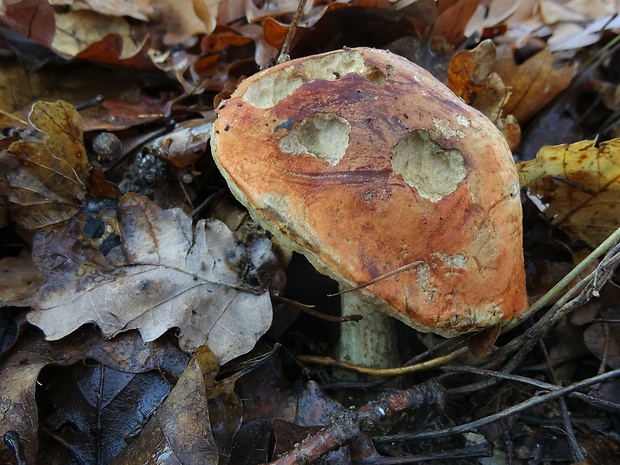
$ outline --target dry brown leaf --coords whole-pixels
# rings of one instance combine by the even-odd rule
[[[17,61],[12,62],[3,62],[2,74],[0,73],[0,111],[0,128],[7,128],[23,126],[27,126],[25,119],[33,99],[35,95],[42,95],[48,92],[48,87],[45,77],[40,73],[31,73],[25,70]]]
[[[450,61],[448,72],[448,86],[453,92],[467,103],[480,111],[492,121],[502,132],[512,151],[519,146],[521,134],[520,126],[512,114],[502,119],[503,109],[510,96],[511,90],[505,86],[502,80],[497,73],[492,72],[496,57],[496,48],[491,40],[485,40],[472,50],[464,50],[456,54]]]
[[[577,72],[577,66],[567,64],[559,67],[555,67],[555,59],[552,53],[545,49],[530,58],[520,65],[515,64],[512,52],[504,53],[496,62],[494,70],[502,79],[505,85],[512,88],[512,94],[504,107],[504,116],[511,114],[522,124],[526,122],[568,86]]]
[[[44,281],[44,278],[40,271],[34,265],[29,255],[21,253],[19,257],[5,257],[0,260],[0,307],[9,305],[16,306],[31,306],[30,298]]]
[[[179,209],[163,210],[149,200],[136,194],[127,194],[119,201],[118,216],[122,254],[111,251],[108,257],[117,257],[116,269],[108,272],[83,262],[71,267],[55,267],[48,271],[48,282],[40,289],[37,304],[28,316],[29,321],[42,329],[49,340],[61,339],[86,323],[95,322],[107,337],[132,329],[139,329],[145,341],[152,341],[171,328],[179,328],[180,346],[187,351],[192,351],[201,345],[207,345],[223,363],[249,351],[270,326],[272,317],[269,293],[264,288],[252,290],[244,282],[250,269],[274,265],[275,259],[267,240],[255,244],[251,249],[238,245],[229,229],[217,220],[199,221],[192,230],[192,220]],[[41,254],[35,241],[32,253]]]
[[[20,228],[28,230],[38,230],[62,223],[71,217],[82,207],[86,194],[88,174],[88,162],[82,138],[82,121],[78,112],[67,102],[59,101],[54,103],[39,102],[34,105],[29,117],[32,126],[40,132],[43,139],[23,140],[13,143],[8,150],[0,153],[0,173],[4,174],[8,185],[8,196],[12,218]]]
[[[56,26],[56,32],[51,46],[57,52],[69,57],[75,57],[91,45],[102,40],[107,36],[113,34],[122,38],[122,49],[119,55],[120,59],[126,59],[139,53],[146,39],[137,37],[132,27],[124,18],[105,16],[89,10],[69,10],[64,12],[56,12],[55,16]]]
[[[65,67],[50,67],[34,72],[28,71],[16,60],[3,60],[0,76],[0,129],[28,126],[27,119],[33,104],[41,100],[51,101],[62,100],[75,104],[91,101],[98,95],[104,95],[106,99],[103,104],[83,111],[81,115],[85,121],[85,131],[107,128],[117,130],[149,122],[161,116],[162,103],[155,99],[141,94],[141,90],[144,86],[140,80],[130,81],[116,70],[93,67],[78,63],[72,63],[70,74]],[[139,57],[135,57],[128,62],[135,62]]]
[[[0,1],[0,24],[16,31],[21,35],[47,47],[49,46],[53,38],[55,32],[54,15],[54,10],[46,1],[34,0],[22,0],[20,1]]]
[[[510,90],[506,88],[498,74],[492,72],[496,56],[495,46],[491,40],[485,40],[472,50],[464,50],[456,54],[451,60],[448,72],[448,87],[468,104],[479,110],[492,121],[496,122],[501,117],[504,106],[510,95]]]
[[[592,247],[596,247],[620,226],[620,139],[616,139],[596,145],[595,141],[581,141],[573,144],[541,148],[534,160],[517,164],[521,186],[528,188],[531,194],[539,199],[540,207],[552,224],[561,228],[575,239],[580,239]]]
[[[466,38],[464,34],[467,24],[477,9],[480,0],[445,0],[438,3],[439,14],[434,25],[432,49],[439,51],[452,51],[456,45],[463,43]]]

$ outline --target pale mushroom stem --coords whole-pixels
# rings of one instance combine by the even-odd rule
[[[399,362],[398,356],[395,320],[382,312],[372,304],[361,299],[356,292],[346,292],[340,295],[342,312],[342,316],[359,315],[363,317],[359,322],[346,322],[341,324],[341,331],[339,343],[336,350],[337,359],[346,362],[367,367],[384,368],[397,366]],[[345,288],[341,286],[341,292]]]

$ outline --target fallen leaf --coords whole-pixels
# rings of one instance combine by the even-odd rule
[[[30,298],[44,281],[44,277],[32,261],[28,254],[22,254],[17,257],[5,257],[0,260],[0,307],[9,305],[14,306],[31,306]]]
[[[146,21],[153,10],[151,4],[154,3],[150,0],[85,0],[85,3],[93,10],[103,15],[114,16],[129,16],[135,19]],[[63,3],[73,3],[73,1],[63,0]]]
[[[492,72],[496,56],[496,50],[492,40],[485,40],[472,50],[464,50],[456,54],[450,62],[448,73],[448,87],[468,104],[479,110],[493,122],[501,118],[504,106],[508,100],[510,92],[496,73]]]
[[[177,124],[173,131],[157,138],[147,145],[146,149],[154,155],[167,161],[173,166],[177,168],[184,168],[197,162],[203,154],[207,152],[209,143],[211,130],[215,119],[215,115],[213,111],[209,117],[190,120]]]
[[[272,252],[260,246],[248,249],[238,245],[231,231],[218,220],[199,221],[192,232],[192,220],[179,209],[163,210],[147,199],[136,194],[127,194],[119,201],[118,218],[123,256],[112,272],[77,262],[73,267],[62,267],[56,276],[50,268],[47,283],[40,289],[38,302],[28,316],[29,321],[42,329],[49,340],[60,339],[86,323],[95,322],[108,337],[130,329],[138,329],[146,341],[152,341],[171,328],[179,328],[180,346],[187,351],[194,351],[201,345],[207,345],[223,363],[249,351],[270,326],[272,317],[269,293],[264,288],[254,289],[244,281],[257,281],[253,271],[265,266],[274,266],[275,258]],[[35,254],[39,243],[35,242],[32,249]]]
[[[34,231],[57,225],[71,218],[83,205],[85,199],[88,180],[88,162],[82,138],[82,120],[77,111],[67,102],[59,101],[55,103],[39,102],[34,105],[29,117],[31,124],[40,134],[42,141],[37,137],[30,140],[21,140],[12,144],[7,151],[0,153],[0,173],[4,175],[8,184],[8,196],[12,218],[20,228]]]
[[[57,52],[67,57],[75,57],[90,46],[102,40],[107,36],[113,34],[122,38],[122,49],[119,55],[120,60],[135,56],[142,48],[147,36],[139,37],[132,25],[124,18],[105,16],[89,10],[68,10],[55,13],[56,31],[51,47]]]
[[[465,36],[469,37],[476,33],[482,35],[483,30],[487,28],[492,28],[497,26],[515,13],[523,2],[523,0],[495,0],[492,2],[479,4],[475,12],[470,19],[464,32]]]
[[[75,458],[81,463],[110,463],[126,446],[129,439],[140,431],[146,419],[156,411],[170,392],[170,384],[156,370],[145,373],[130,373],[117,370],[99,363],[79,361],[69,367],[56,368],[53,373],[46,373],[52,380],[46,387],[45,404],[53,408],[40,413],[40,423],[58,439],[62,439],[62,443],[42,444],[40,453],[47,457],[62,457],[68,455],[66,464]]]
[[[50,101],[63,100],[74,105],[91,101],[98,95],[104,95],[106,99],[101,105],[82,111],[81,115],[85,123],[84,131],[107,128],[114,129],[122,129],[135,125],[147,123],[161,116],[163,105],[160,100],[146,96],[143,92],[144,84],[138,74],[131,74],[136,80],[130,79],[117,69],[104,69],[83,63],[72,63],[70,74],[64,67],[46,67],[45,70],[29,71],[16,60],[3,59],[0,77],[0,129],[19,127],[28,127],[27,119],[34,103],[43,100]],[[119,117],[117,122],[114,117]]]
[[[504,52],[495,63],[494,70],[502,79],[505,85],[512,89],[512,93],[504,107],[504,116],[511,114],[523,125],[527,121],[568,86],[577,72],[577,66],[569,64],[561,66],[555,66],[556,59],[551,52],[545,49],[519,65],[515,63],[512,52]]]
[[[191,40],[196,35],[214,32],[217,19],[217,7],[220,0],[156,0],[151,3],[154,12],[149,16],[152,26],[151,31],[155,36],[155,42],[162,41],[164,45],[171,45],[180,44]],[[208,20],[207,25],[200,17]]]
[[[54,36],[55,30],[54,13],[54,9],[48,2],[37,0],[22,0],[18,1],[0,2],[0,24],[44,46],[49,47]]]
[[[187,360],[186,356],[170,343],[144,343],[136,332],[125,333],[111,341],[104,341],[96,332],[86,330],[57,342],[46,342],[39,332],[31,331],[19,339],[15,347],[4,355],[0,363],[0,369],[3,375],[0,379],[0,431],[15,431],[19,436],[26,458],[26,463],[37,463],[39,440],[39,426],[37,405],[35,395],[38,387],[37,380],[42,369],[48,365],[67,366],[88,358],[105,364],[110,368],[132,373],[141,373],[157,369],[161,373],[167,374],[167,380],[174,380],[180,376],[179,366],[185,367]],[[14,463],[13,456],[6,443],[0,442],[0,463]],[[54,391],[55,387],[46,385],[44,391],[48,393]],[[61,391],[57,394],[62,396],[67,394]]]
[[[130,37],[123,37],[116,33],[107,34],[101,40],[95,41],[75,55],[77,59],[128,68],[142,70],[152,70],[156,69],[155,65],[148,54],[149,48],[149,42],[146,34],[143,29],[134,26]],[[138,37],[143,36],[138,44],[140,48],[127,48],[126,43],[134,37]]]
[[[235,432],[241,420],[241,401],[233,391],[234,385],[226,380],[220,383],[214,382],[218,371],[218,361],[206,348],[200,347],[166,400],[153,415],[138,438],[134,441],[114,460],[113,464],[157,464],[164,463],[217,465],[220,458],[218,447],[218,439],[231,443],[232,437],[218,438],[218,431],[224,425],[214,418],[212,405],[209,401],[228,399],[237,405],[230,405],[227,413],[232,417],[236,417]]]
[[[604,31],[620,28],[620,18],[615,12],[601,18],[585,27],[575,24],[558,25],[555,30],[553,35],[548,39],[548,47],[550,51],[554,51],[577,50],[596,43],[601,39]]]
[[[596,144],[596,141],[587,140],[568,145],[542,147],[534,160],[517,164],[521,186],[529,189],[531,195],[539,199],[540,208],[551,223],[567,232],[572,238],[582,240],[591,247],[596,247],[620,226],[620,138]]]
[[[434,25],[432,49],[438,51],[451,51],[466,40],[464,32],[469,21],[477,9],[480,0],[445,0],[438,3],[438,15]]]

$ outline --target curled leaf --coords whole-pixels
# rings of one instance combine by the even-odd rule
[[[620,226],[620,138],[595,145],[596,141],[587,140],[568,145],[542,147],[538,153],[536,159],[518,164],[521,187],[529,187],[531,194],[539,198],[541,208],[552,224],[561,228],[575,239],[580,239],[592,247],[596,247]]]

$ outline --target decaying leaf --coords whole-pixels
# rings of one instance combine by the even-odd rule
[[[556,67],[555,58],[551,52],[545,49],[519,65],[515,63],[512,52],[504,53],[495,63],[494,70],[502,79],[505,85],[512,88],[512,93],[504,108],[504,115],[513,114],[520,124],[524,124],[534,115],[568,86],[577,71],[577,66],[568,64]]]
[[[241,399],[233,392],[235,377],[216,383],[215,378],[219,370],[218,361],[208,349],[201,347],[190,361],[186,369],[168,397],[150,419],[141,435],[114,459],[113,464],[126,464],[130,463],[151,464],[162,463],[161,458],[171,456],[176,459],[164,463],[201,464],[215,465],[219,463],[228,463],[222,458],[228,456],[233,436],[241,422],[242,414]],[[220,418],[218,412],[224,405],[228,419]],[[229,434],[222,434],[227,428],[231,430]]]
[[[519,145],[521,132],[519,124],[511,114],[502,119],[504,107],[510,97],[511,89],[505,86],[502,80],[497,73],[493,72],[496,56],[496,48],[491,40],[485,40],[471,50],[464,50],[458,53],[451,59],[448,71],[448,87],[458,96],[471,106],[479,110],[493,122],[502,132],[511,149],[515,150]]]
[[[117,35],[122,39],[119,44],[122,50],[119,54],[122,59],[134,56],[139,52],[147,37],[137,37],[137,33],[130,23],[123,18],[98,15],[95,11],[83,10],[68,10],[55,13],[56,31],[51,47],[57,52],[68,57],[75,57],[89,46],[102,40],[109,35]]]
[[[0,174],[4,174],[8,185],[8,196],[12,219],[22,228],[28,230],[37,230],[61,223],[73,216],[82,206],[86,196],[88,173],[88,161],[82,137],[82,121],[78,112],[67,102],[59,101],[54,103],[39,102],[34,105],[29,117],[31,124],[40,132],[43,139],[21,140],[12,144],[7,151],[0,153]]]
[[[476,10],[480,0],[445,0],[437,3],[438,13],[439,13],[434,25],[433,40],[433,50],[452,50],[457,44],[461,44],[465,39],[464,32],[469,21]]]
[[[192,230],[192,219],[178,209],[163,210],[149,200],[136,194],[126,194],[118,204],[118,219],[121,247],[108,252],[108,260],[115,261],[113,270],[106,270],[92,263],[76,262],[74,266],[55,266],[48,269],[48,280],[40,290],[37,304],[28,316],[29,321],[42,329],[49,340],[62,338],[87,322],[95,322],[107,337],[131,329],[138,329],[146,341],[152,341],[171,328],[179,328],[180,346],[187,351],[192,351],[201,345],[207,345],[223,363],[249,351],[270,326],[272,316],[270,299],[264,283],[253,289],[256,269],[275,265],[275,259],[267,239],[255,242],[250,248],[239,246],[230,230],[218,220],[199,221]],[[50,247],[45,239],[33,244],[33,254],[44,255],[37,247]]]
[[[0,431],[15,431],[19,436],[27,463],[37,463],[39,439],[38,435],[39,427],[37,403],[35,396],[37,389],[37,380],[42,369],[51,366],[65,366],[76,364],[84,365],[83,359],[95,360],[109,368],[127,373],[141,373],[158,371],[169,374],[173,379],[178,377],[187,362],[186,356],[169,342],[147,344],[142,341],[137,333],[133,332],[124,333],[112,341],[104,341],[93,331],[83,331],[57,342],[46,342],[40,333],[30,331],[20,338],[12,350],[4,354],[0,363],[0,369],[3,375],[0,379]],[[0,442],[0,463],[15,463],[7,444]],[[46,386],[45,395],[67,396],[65,386]],[[66,428],[65,433],[72,434],[72,428]],[[142,409],[133,414],[145,413]]]
[[[70,367],[54,369],[53,377],[45,396],[46,405],[50,405],[54,408],[42,411],[39,420],[42,426],[64,443],[51,446],[42,444],[41,449],[45,449],[51,456],[62,457],[67,454],[67,448],[80,463],[108,463],[126,447],[126,441],[141,430],[146,419],[156,411],[171,391],[170,383],[156,370],[145,373],[130,373],[90,361],[79,361]],[[58,462],[71,463],[68,458]],[[95,423],[100,428],[92,428]]]
[[[574,238],[582,240],[592,247],[596,247],[616,229],[620,226],[620,138],[595,145],[596,141],[583,141],[568,145],[544,147],[538,152],[536,159],[518,164],[521,186],[529,188],[530,193],[540,199],[541,208],[552,224],[561,228]]]
[[[43,283],[44,279],[40,271],[34,265],[30,257],[23,253],[18,257],[5,257],[0,260],[0,307],[8,305],[23,306],[30,306],[29,297],[35,293],[39,286]]]
[[[501,117],[504,104],[510,95],[510,91],[503,83],[497,74],[492,72],[496,56],[496,51],[493,42],[489,40],[485,40],[472,50],[463,50],[452,58],[448,72],[448,87],[468,104],[479,110],[494,122]]]

